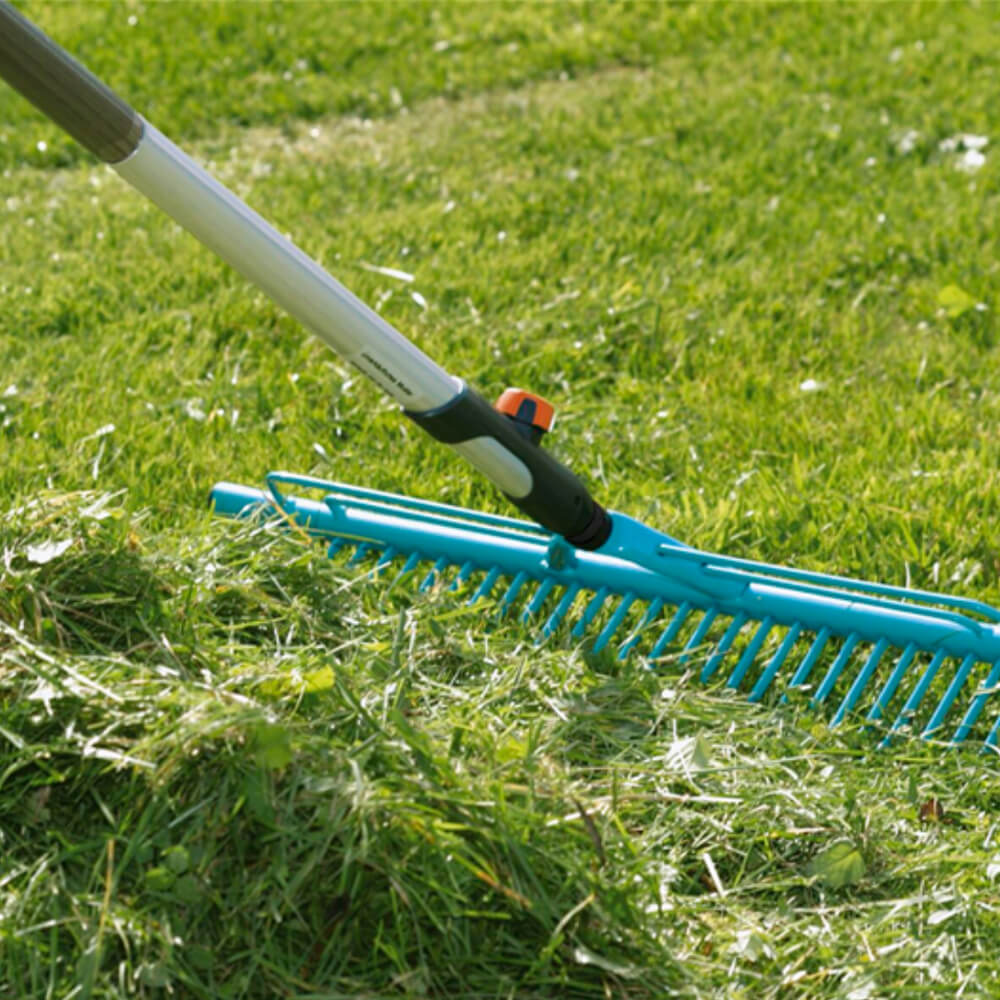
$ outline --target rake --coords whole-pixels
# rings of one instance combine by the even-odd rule
[[[643,657],[654,666],[697,671],[703,682],[720,681],[754,701],[801,696],[832,713],[831,725],[857,718],[880,731],[884,743],[903,733],[955,744],[971,739],[994,751],[1000,738],[1000,711],[993,696],[1000,684],[1000,611],[978,601],[873,583],[702,552],[618,512],[604,510],[575,475],[539,446],[554,416],[550,404],[530,392],[510,388],[494,406],[449,374],[213,178],[5,1],[0,0],[0,75],[65,130],[270,296],[401,405],[406,417],[452,448],[492,481],[531,521],[508,518],[289,473],[270,473],[266,491],[224,482],[211,491],[217,513],[238,517],[275,514],[325,540],[329,553],[351,566],[416,581],[420,589],[447,585],[466,594],[470,604],[493,597],[500,614],[517,614],[537,627],[540,642],[568,629],[572,638],[589,640],[594,655]]]

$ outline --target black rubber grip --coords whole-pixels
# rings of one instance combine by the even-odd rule
[[[532,476],[532,488],[526,497],[516,497],[506,494],[511,501],[540,525],[563,536],[571,545],[588,550],[600,548],[611,531],[611,521],[604,509],[590,495],[584,484],[567,468],[542,449],[525,438],[509,418],[498,412],[480,395],[467,388],[444,407],[424,413],[404,411],[406,415],[436,439],[446,444],[455,444],[481,437],[493,438],[525,464]]]
[[[0,76],[52,120],[103,161],[113,163],[126,159],[136,148],[142,136],[143,119],[124,101],[30,22],[5,0],[0,0]]]

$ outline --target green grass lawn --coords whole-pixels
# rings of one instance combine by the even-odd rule
[[[887,751],[856,721],[833,730],[803,699],[755,707],[683,670],[596,658],[568,639],[536,647],[533,630],[436,592],[420,595],[365,579],[292,533],[213,519],[205,501],[219,478],[256,484],[278,467],[510,514],[501,498],[442,447],[421,437],[374,388],[4,87],[0,88],[0,997],[837,997],[988,996],[1000,993],[996,760],[971,746],[954,752],[904,739]],[[868,6],[29,4],[21,9],[431,355],[489,395],[523,384],[552,399],[560,415],[551,446],[607,503],[704,549],[1000,601],[1000,378],[997,340],[999,8],[987,5]],[[370,266],[410,272],[402,283]]]

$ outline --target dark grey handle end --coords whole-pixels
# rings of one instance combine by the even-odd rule
[[[113,163],[126,159],[136,148],[142,136],[143,120],[138,113],[4,0],[0,0],[0,76],[57,124],[103,161]]]

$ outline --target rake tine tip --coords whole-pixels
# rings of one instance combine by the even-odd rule
[[[474,569],[472,562],[466,561],[460,567],[449,589],[452,591],[457,591],[467,579]]]
[[[734,690],[738,689],[749,670],[774,624],[773,618],[769,614],[760,623],[727,682],[727,686]]]
[[[498,616],[502,618],[506,615],[514,603],[519,593],[529,578],[527,574],[523,571],[519,571],[515,575],[508,587],[500,603],[498,610]]]
[[[602,651],[622,624],[629,610],[635,599],[635,595],[627,592],[621,599],[617,607],[609,620],[598,636],[593,648],[594,653]]]
[[[440,557],[434,564],[418,587],[418,592],[423,593],[430,589],[440,577],[443,571],[449,565],[449,560],[444,557]]]
[[[580,589],[579,585],[571,584],[567,589],[543,627],[540,637],[539,642],[549,638],[554,633],[572,605]]]
[[[490,593],[501,575],[501,571],[499,567],[494,566],[488,571],[486,576],[480,584],[467,603],[470,606],[489,596]]]
[[[1000,678],[1000,660],[992,665],[990,672],[976,692],[970,705],[953,738],[953,742],[957,743],[962,742],[966,739],[979,717],[988,699],[997,689],[997,682]]]
[[[682,652],[678,658],[678,665],[682,666],[686,665],[692,652],[700,647],[719,612],[717,608],[710,607],[705,612],[700,622],[686,643]]]
[[[588,603],[581,617],[572,630],[571,635],[576,639],[582,639],[593,618],[596,616],[609,594],[609,589],[606,587],[601,587],[594,595]]]
[[[685,600],[680,604],[671,620],[654,645],[647,658],[648,662],[654,662],[660,657],[664,650],[680,631],[693,606],[690,601]]]
[[[555,585],[555,581],[551,578],[545,578],[541,583],[522,614],[521,619],[524,624],[529,623],[533,618],[542,608],[549,594]]]
[[[632,633],[622,644],[618,654],[618,661],[624,661],[640,639],[645,629],[654,622],[665,604],[662,598],[656,597],[649,605],[641,620]]]
[[[801,627],[800,623],[795,623],[787,632],[780,646],[763,672],[748,697],[749,701],[756,702],[761,700],[797,641],[801,632]]]
[[[922,734],[922,738],[929,739],[931,735],[941,729],[948,711],[964,685],[976,661],[973,655],[969,654],[964,659],[944,694],[935,709]]]
[[[881,639],[875,646],[838,709],[831,724],[832,728],[838,726],[852,709],[861,696],[868,681],[876,669],[882,657],[890,645],[887,639]]]
[[[719,642],[715,650],[704,665],[700,677],[702,683],[707,683],[719,668],[748,619],[746,613],[740,612],[733,618]]]

